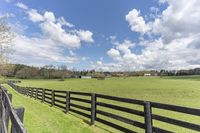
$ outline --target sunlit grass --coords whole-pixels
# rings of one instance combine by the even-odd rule
[[[107,78],[106,80],[86,79],[67,79],[63,82],[56,80],[22,80],[22,83],[17,85],[25,86],[40,87],[52,89],[64,90],[68,90],[88,92],[92,92],[123,97],[126,97],[135,99],[146,100],[164,103],[173,104],[191,107],[200,108],[200,102],[199,98],[200,92],[200,81],[198,81],[199,77],[195,77],[193,81],[191,77],[189,80],[184,80],[187,78],[181,79],[165,78],[155,77],[133,77],[129,78]]]
[[[8,92],[12,94],[12,104],[16,107],[24,107],[25,109],[24,123],[26,128],[27,128],[29,133],[91,133],[95,132],[100,133],[105,132],[105,131],[94,126],[91,126],[84,122],[83,120],[73,116],[70,114],[66,114],[59,109],[52,107],[37,100],[35,100],[20,94],[16,92],[7,85],[3,85],[8,89]]]
[[[56,80],[22,80],[22,82],[17,85],[23,86],[27,86],[47,88],[52,89],[65,90],[69,90],[87,92],[91,92],[100,93],[108,95],[112,95],[122,97],[126,97],[136,99],[145,100],[176,105],[196,108],[200,108],[200,97],[199,99],[200,91],[200,76],[190,76],[188,77],[162,77],[164,78],[156,77],[141,77],[119,78],[107,78],[106,80],[86,79],[67,79],[63,82]],[[160,115],[169,116],[169,117],[196,123],[200,122],[200,118],[194,117],[190,115],[186,115],[169,111],[158,110],[154,109],[153,112]],[[193,132],[189,130],[168,124],[162,123],[154,120],[154,125],[171,131],[184,132]],[[101,107],[97,107],[106,111],[111,112],[118,115],[122,115],[124,117],[142,122],[144,122],[143,118],[137,116],[124,113],[122,114],[118,111],[113,111],[113,110]],[[110,120],[115,123],[127,128],[132,129],[138,132],[144,132],[144,130],[139,129],[135,127],[119,122],[115,120],[100,116],[102,118],[106,120]],[[110,103],[131,108],[142,110],[143,109],[131,105],[118,102],[114,102],[110,101]],[[97,122],[97,125],[103,128],[105,128],[113,132],[118,132],[118,131]],[[77,104],[84,105],[84,104],[76,102]]]

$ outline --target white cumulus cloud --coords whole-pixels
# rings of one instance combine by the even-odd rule
[[[148,35],[137,43],[133,43],[130,41],[125,40],[121,43],[116,41],[116,37],[112,37],[111,41],[113,44],[112,48],[108,51],[108,55],[114,61],[110,63],[103,63],[94,66],[94,68],[105,71],[124,71],[143,70],[150,69],[148,70],[157,69],[157,70],[164,69],[187,69],[191,68],[200,67],[200,27],[200,22],[200,0],[193,0],[189,1],[185,0],[160,0],[159,4],[167,3],[167,7],[162,11],[158,14],[156,14],[154,20],[145,22],[144,18],[138,10],[134,9],[129,12],[125,17],[129,24],[132,31],[141,33],[141,36]],[[134,49],[140,49],[138,54],[134,50]],[[159,13],[157,7],[155,7],[156,11],[155,13]],[[119,56],[121,60],[116,60]]]
[[[93,37],[92,39],[93,33],[87,30],[86,31],[82,30],[78,30],[80,31],[76,31],[78,35],[80,38],[80,40],[84,41],[89,43],[94,42]]]
[[[32,9],[28,11],[29,19],[34,22],[39,22],[44,21],[44,17],[40,14],[39,14],[37,10],[33,9]]]
[[[141,16],[140,15],[140,11],[139,11],[135,9],[131,10],[125,17],[126,21],[128,21],[129,25],[130,26],[132,31],[135,31],[140,33],[143,34],[149,31],[150,29],[149,25],[145,23],[145,21],[143,17]]]
[[[119,51],[113,48],[111,48],[107,53],[111,58],[117,61],[121,60],[120,53]]]
[[[64,17],[62,16],[57,18],[54,13],[50,11],[46,11],[43,13],[40,12],[35,9],[28,9],[28,7],[24,4],[22,3],[18,3],[17,5],[19,8],[26,9],[25,11],[28,15],[29,18],[32,22],[38,24],[41,29],[43,33],[43,35],[52,39],[55,41],[64,45],[70,49],[73,48],[80,48],[81,46],[81,42],[92,43],[94,42],[93,35],[93,33],[92,32],[88,30],[77,29],[67,29],[63,27],[66,26],[70,28],[73,28],[74,26],[74,25],[66,21]],[[23,8],[23,7],[27,7],[27,8]]]
[[[58,17],[58,21],[61,25],[66,26],[71,28],[75,26],[74,25],[66,21],[64,17],[60,17],[59,19]]]
[[[29,17],[31,21],[35,22],[39,22],[40,27],[45,36],[48,36],[54,40],[65,45],[69,48],[80,48],[81,44],[81,41],[89,43],[91,43],[94,41],[93,38],[93,34],[91,31],[87,30],[79,30],[75,29],[71,30],[67,30],[62,26],[68,26],[71,28],[73,27],[72,24],[68,23],[67,22],[63,17],[57,18],[55,16],[53,12],[45,11],[45,13],[43,14],[39,14],[35,9],[34,11],[34,15],[29,13]],[[31,15],[33,16],[30,16]],[[75,31],[77,32],[74,32]]]
[[[28,8],[26,5],[20,2],[19,1],[16,5],[17,7],[27,10]]]
[[[63,16],[59,17],[56,17],[56,16],[53,12],[49,11],[45,11],[41,12],[35,9],[27,8],[29,7],[22,3],[18,3],[16,6],[20,9],[24,11],[27,16],[28,20],[29,20],[40,29],[41,30],[29,36],[23,34],[26,32],[17,32],[19,30],[16,30],[16,36],[15,40],[14,41],[14,45],[16,50],[14,54],[13,53],[14,59],[14,61],[17,62],[29,64],[49,64],[53,62],[60,63],[76,63],[82,61],[82,60],[88,58],[86,57],[77,55],[77,54],[72,51],[73,48],[73,50],[81,47],[82,42],[91,43],[94,41],[93,38],[93,34],[91,31],[87,30],[83,30],[75,29],[74,25],[66,21],[64,17]],[[73,32],[76,31],[78,32]]]

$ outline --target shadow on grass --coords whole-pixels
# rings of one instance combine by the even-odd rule
[[[83,122],[90,126],[91,126],[90,122],[91,121],[87,119],[80,115],[76,114],[72,112],[65,113],[67,112],[65,110],[58,107],[54,105],[54,106],[49,103],[45,102],[47,101],[41,101],[43,100],[33,97],[31,97],[27,95],[23,95],[19,93],[17,93],[23,96],[31,99],[48,106],[51,107],[52,107],[59,110],[60,111],[66,114],[66,115],[69,114],[79,119],[83,120]],[[101,126],[95,124],[94,126],[96,126],[96,127],[105,131],[109,133],[115,133]]]
[[[80,119],[84,121],[84,123],[85,123],[91,126],[90,121],[74,113],[69,112],[68,114],[69,114]],[[107,129],[102,127],[95,124],[95,126],[99,128],[108,132],[109,133],[113,133],[115,132],[111,132],[111,131]],[[65,111],[62,112],[67,113]]]
[[[47,103],[43,102],[40,103],[43,103],[49,106],[49,107],[53,107],[59,110],[67,115],[68,114],[69,114],[79,119],[83,120],[83,122],[90,126],[91,126],[90,121],[88,119],[81,116],[77,114],[70,112],[66,113],[66,111],[59,108],[60,107],[53,106]],[[104,130],[109,133],[115,133],[105,128],[95,124],[94,126],[98,127],[100,129]]]

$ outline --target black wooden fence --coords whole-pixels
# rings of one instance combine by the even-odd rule
[[[94,121],[99,122],[123,132],[130,133],[135,133],[136,131],[127,127],[120,125],[108,120],[104,119],[100,116],[111,118],[118,121],[143,130],[147,133],[153,133],[151,132],[162,133],[169,133],[173,132],[168,129],[157,127],[153,125],[154,120],[174,125],[195,131],[200,131],[200,121],[196,123],[189,122],[156,114],[153,113],[152,109],[160,109],[165,110],[182,113],[200,117],[200,109],[196,109],[178,106],[171,105],[139,100],[124,98],[93,93],[77,92],[70,91],[54,90],[39,88],[25,87],[17,86],[11,82],[7,82],[10,86],[20,93],[42,101],[51,104],[52,106],[56,106],[60,108],[66,112],[72,112],[80,115],[90,119],[91,126],[96,123]],[[124,113],[132,114],[143,118],[143,122],[134,120],[130,118],[125,117],[122,115],[115,114],[110,111],[106,111],[100,107],[111,109],[115,111],[119,111],[123,114]],[[122,106],[119,104],[113,104],[110,101],[123,103],[126,104],[136,105],[142,107],[142,110],[133,109],[128,106]],[[76,102],[80,102],[82,104],[77,104]]]
[[[24,112],[24,108],[13,108],[11,104],[12,96],[11,94],[7,94],[7,90],[2,86],[0,84],[0,133],[8,133],[9,130],[12,133],[27,133],[27,131],[24,127],[23,122]],[[9,126],[9,118],[11,122],[11,126]],[[10,127],[12,129],[7,129]]]

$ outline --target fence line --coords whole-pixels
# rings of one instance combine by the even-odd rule
[[[7,83],[18,92],[23,94],[50,104],[50,105],[55,106],[63,110],[67,113],[68,112],[72,112],[80,115],[90,119],[90,123],[91,125],[95,124],[95,121],[99,122],[112,127],[123,132],[132,133],[136,133],[133,130],[114,123],[110,121],[100,118],[99,115],[105,116],[116,120],[133,126],[142,129],[147,133],[156,132],[172,133],[166,129],[160,128],[153,125],[154,120],[182,127],[196,131],[200,131],[200,125],[197,123],[193,123],[187,122],[173,118],[170,118],[166,116],[157,115],[152,112],[152,109],[159,109],[172,111],[196,116],[200,116],[200,109],[195,109],[191,108],[172,105],[158,103],[146,101],[137,100],[128,98],[124,98],[100,94],[80,92],[68,91],[58,90],[54,90],[39,88],[27,87],[23,87],[16,85],[10,81]],[[118,111],[135,115],[143,118],[144,122],[137,121],[126,117],[114,114],[114,113],[99,109],[99,107],[102,107]],[[108,102],[109,100],[118,102],[122,102],[126,104],[136,105],[142,107],[143,109],[142,111],[131,108],[113,104]],[[75,102],[77,102],[84,103],[80,105]],[[100,101],[103,99],[105,101]]]
[[[23,123],[24,112],[24,108],[13,108],[11,104],[12,99],[12,95],[7,93],[7,91],[4,87],[0,85],[0,133],[6,133],[10,130],[8,130],[9,126],[9,118],[11,121],[11,130],[10,128],[11,133],[27,133],[27,131],[24,126]]]

